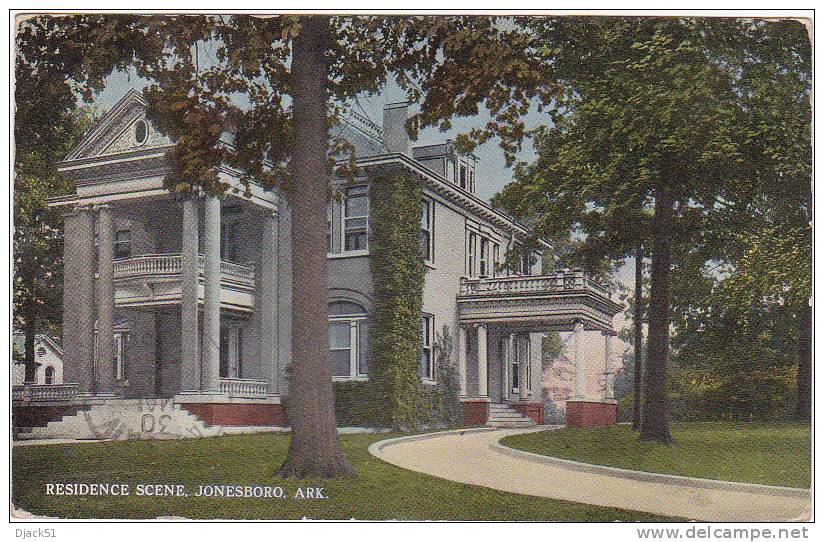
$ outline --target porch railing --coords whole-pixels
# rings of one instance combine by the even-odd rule
[[[114,278],[119,279],[143,276],[162,275],[179,275],[182,271],[182,254],[149,254],[114,261]],[[241,283],[251,287],[254,287],[254,267],[247,265],[225,261],[221,261],[221,278]],[[200,274],[204,273],[205,261],[204,256],[198,256],[198,269]]]
[[[606,297],[610,296],[609,290],[589,277],[582,270],[572,270],[550,275],[471,279],[462,279],[460,291],[461,295],[485,295],[548,292],[557,292],[569,290],[583,290],[590,289]]]
[[[267,392],[268,384],[266,381],[251,379],[229,378],[220,378],[220,392],[229,395],[230,397],[245,398],[263,398],[267,397]]]
[[[12,386],[12,399],[16,401],[68,401],[72,399],[77,395],[78,389],[78,384],[45,384],[41,385],[31,384],[25,384]]]

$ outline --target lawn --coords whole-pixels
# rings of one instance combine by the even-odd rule
[[[625,425],[607,428],[568,429],[512,436],[504,439],[502,443],[507,446],[535,453],[582,462],[650,472],[666,473],[686,476],[784,486],[809,488],[811,472],[811,437],[810,424],[790,423],[695,422],[673,424],[672,433],[677,443],[671,446],[639,441],[637,432]]]
[[[201,519],[298,519],[304,517],[317,519],[482,520],[631,521],[659,521],[666,518],[635,512],[513,494],[456,483],[398,468],[372,457],[367,449],[370,444],[394,435],[347,435],[342,437],[345,449],[358,473],[358,477],[331,481],[282,479],[273,474],[285,456],[290,436],[271,434],[252,434],[172,441],[128,441],[18,447],[13,447],[13,501],[18,507],[38,515],[74,518],[155,518],[161,516],[176,516]],[[129,483],[133,494],[138,483],[185,484],[190,496],[170,497],[55,496],[46,494],[47,483]],[[288,498],[194,497],[194,493],[201,484],[281,486]],[[327,499],[293,499],[297,487],[323,486]]]

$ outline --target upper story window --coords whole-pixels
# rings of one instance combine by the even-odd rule
[[[347,378],[366,377],[368,373],[368,316],[365,309],[356,303],[341,301],[329,304],[329,343],[332,365],[332,376],[338,378]]]
[[[425,261],[432,262],[434,258],[433,228],[434,222],[434,202],[426,199],[421,200],[421,212],[420,239],[422,254]]]
[[[478,235],[474,232],[469,232],[467,236],[467,267],[466,272],[469,277],[476,277],[477,261],[477,243]]]
[[[480,242],[479,269],[479,277],[487,277],[491,274],[489,273],[490,263],[489,259],[490,253],[490,241],[482,236]]]
[[[343,221],[344,239],[344,251],[363,251],[368,250],[368,211],[369,207],[368,190],[366,186],[350,187],[346,191],[344,206],[344,217]]]
[[[54,384],[54,380],[55,372],[54,368],[51,366],[47,366],[45,369],[44,375],[45,379],[45,384]]]
[[[459,168],[459,186],[463,189],[467,190],[467,165],[461,161]]]
[[[484,278],[496,276],[497,271],[496,265],[499,261],[499,244],[486,237],[470,230],[467,235],[467,245],[466,249],[467,259],[466,272],[467,276]]]
[[[422,314],[422,349],[419,369],[421,378],[429,380],[435,380],[435,366],[433,354],[433,340],[434,316],[427,314]]]
[[[114,244],[114,259],[122,259],[131,257],[131,230],[120,230],[116,232]]]
[[[525,275],[531,275],[532,261],[532,255],[530,251],[524,251],[521,256],[520,260],[520,264],[519,273]]]

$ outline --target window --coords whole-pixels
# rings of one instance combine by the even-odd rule
[[[236,326],[221,326],[220,332],[219,355],[219,374],[221,378],[242,378],[242,329]]]
[[[531,275],[532,257],[530,251],[524,251],[521,257],[520,273],[524,275]]]
[[[421,205],[421,215],[420,238],[422,253],[425,261],[433,262],[433,216],[434,202],[427,200],[422,200]]]
[[[45,356],[47,352],[45,348],[42,346],[40,346],[35,350],[37,357],[41,357]]]
[[[239,239],[241,232],[240,223],[235,220],[229,220],[222,218],[220,227],[221,233],[220,251],[222,260],[233,262],[238,262],[240,258],[240,246]]]
[[[470,277],[476,277],[476,264],[477,234],[473,232],[469,232],[467,239],[467,275]]]
[[[55,371],[53,367],[51,366],[47,366],[44,373],[45,379],[45,384],[54,384],[54,379]]]
[[[489,240],[481,236],[480,245],[479,272],[479,277],[487,277],[490,275],[489,270]]]
[[[468,172],[469,178],[469,191],[473,193],[475,193],[476,186],[475,185],[475,174],[474,167],[470,167]]]
[[[467,169],[466,164],[462,162],[460,165],[460,169],[459,184],[462,189],[467,189]]]
[[[145,143],[148,137],[148,127],[147,123],[143,120],[138,120],[135,126],[135,131],[134,133],[135,141],[139,146]]]
[[[131,257],[131,234],[130,230],[120,230],[115,233],[114,250],[114,259],[122,259]]]
[[[363,307],[355,303],[343,301],[338,301],[329,304],[329,318],[330,322],[329,339],[332,367],[332,376],[338,378],[347,378],[366,377],[368,373],[368,315]]]
[[[498,265],[500,261],[500,246],[496,243],[492,243],[492,258],[491,267],[492,265],[491,274],[495,278],[498,274]]]
[[[425,314],[422,317],[422,347],[420,363],[420,374],[423,379],[435,380],[435,372],[433,355],[432,342],[433,316]]]
[[[346,192],[344,218],[344,251],[351,251],[368,250],[368,194],[366,186],[349,188]]]

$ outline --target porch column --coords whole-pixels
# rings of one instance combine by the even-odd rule
[[[531,352],[530,335],[526,333],[526,337],[522,336],[521,339],[526,344],[523,358],[519,358],[519,397],[520,401],[527,401],[529,396],[531,384],[529,381],[528,376],[529,371],[528,367],[531,362]]]
[[[609,400],[614,400],[614,384],[612,376],[613,375],[611,362],[612,356],[612,338],[616,333],[610,330],[602,332],[604,339],[604,374],[605,380],[604,399]]]
[[[198,309],[199,284],[199,199],[193,195],[183,200],[182,249],[181,273],[182,278],[181,319],[181,391],[188,392],[196,392],[201,390],[199,319]]]
[[[94,387],[93,362],[94,328],[94,217],[89,206],[78,206],[64,215],[64,263],[63,340],[65,353],[64,382],[78,384],[79,394],[92,394]]]
[[[479,397],[488,397],[488,385],[487,378],[488,366],[487,343],[487,331],[486,324],[478,324],[477,329],[477,346],[478,368],[478,393]]]
[[[220,281],[221,264],[220,241],[220,200],[215,196],[206,196],[204,203],[204,297],[202,349],[201,361],[202,365],[202,390],[212,392],[219,391],[219,376],[220,362],[219,358],[220,334],[220,296],[221,292]]]
[[[460,396],[464,398],[467,394],[466,364],[467,350],[467,333],[466,326],[458,323],[458,367],[460,391]]]
[[[582,335],[584,328],[583,322],[577,321],[574,326],[573,339],[573,355],[575,367],[575,399],[583,399],[585,395],[585,385],[586,381],[585,366],[580,349],[581,345]]]
[[[115,385],[114,304],[113,271],[114,241],[115,234],[111,206],[104,204],[96,206],[98,222],[98,236],[99,240],[98,259],[98,277],[96,287],[97,317],[98,325],[96,371],[97,384],[96,395],[114,395]]]
[[[279,392],[278,385],[277,335],[278,331],[277,323],[278,315],[278,236],[278,214],[274,211],[269,211],[264,215],[260,251],[260,268],[257,287],[259,303],[258,309],[261,365],[261,373],[266,379],[268,383],[267,389],[269,393],[275,394]]]

